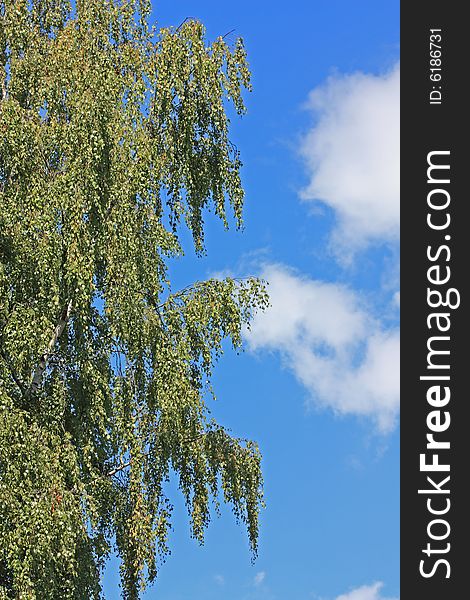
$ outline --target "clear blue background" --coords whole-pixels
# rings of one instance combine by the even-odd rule
[[[383,580],[383,596],[399,596],[399,437],[397,431],[383,439],[374,435],[369,424],[351,417],[338,419],[329,412],[310,412],[304,407],[307,393],[274,355],[254,356],[247,352],[239,356],[228,353],[219,364],[214,382],[219,401],[212,405],[213,415],[236,435],[257,440],[262,450],[267,507],[262,514],[259,558],[252,566],[245,531],[236,525],[228,508],[210,524],[204,548],[189,538],[189,524],[180,495],[175,491],[174,529],[170,541],[172,553],[145,598],[167,600],[292,600],[333,599],[353,588]],[[311,0],[284,2],[250,1],[181,0],[155,3],[154,17],[160,26],[178,25],[187,17],[196,17],[206,25],[209,40],[233,30],[244,38],[253,75],[254,92],[247,97],[248,113],[243,119],[232,119],[232,137],[242,153],[244,186],[247,191],[244,232],[226,231],[210,214],[207,221],[207,257],[197,260],[187,240],[187,256],[171,267],[175,289],[219,271],[246,272],[257,257],[288,264],[315,278],[336,281],[346,280],[364,291],[379,286],[384,249],[373,250],[364,255],[361,269],[346,272],[325,252],[325,243],[332,224],[332,214],[312,216],[298,198],[298,191],[308,181],[297,151],[300,137],[311,127],[311,115],[302,108],[310,91],[333,73],[382,72],[395,63],[399,55],[399,2],[395,0]],[[119,598],[117,561],[113,559],[106,573],[104,590],[108,598]],[[264,571],[264,581],[255,586],[254,577]]]

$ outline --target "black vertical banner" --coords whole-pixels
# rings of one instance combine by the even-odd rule
[[[464,16],[465,3],[429,0],[425,2],[402,2],[401,9],[401,243],[402,269],[401,302],[401,600],[451,600],[468,597],[470,521],[470,396],[464,381],[470,373],[469,308],[470,247],[470,104],[466,92],[469,74],[467,45],[470,39],[468,23]]]

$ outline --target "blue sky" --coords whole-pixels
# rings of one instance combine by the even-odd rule
[[[399,594],[399,535],[398,334],[398,113],[399,3],[395,0],[318,0],[275,3],[263,0],[223,3],[210,0],[155,3],[154,17],[160,26],[177,25],[187,17],[196,17],[206,25],[210,40],[233,29],[244,38],[253,75],[254,92],[247,96],[248,115],[232,121],[232,137],[242,153],[244,186],[246,190],[245,230],[226,232],[210,214],[207,219],[207,257],[196,258],[187,239],[187,256],[170,266],[175,289],[217,273],[263,275],[270,283],[272,309],[256,320],[240,357],[228,352],[218,366],[214,380],[218,400],[211,407],[215,418],[239,436],[257,440],[262,450],[267,507],[262,514],[259,558],[252,566],[245,531],[236,525],[228,509],[211,522],[203,548],[189,537],[189,526],[181,497],[174,489],[174,530],[170,541],[172,553],[145,599],[192,600],[395,600]],[[109,598],[119,598],[117,564],[113,559],[106,573],[104,590]]]

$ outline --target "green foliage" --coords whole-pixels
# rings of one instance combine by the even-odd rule
[[[227,100],[240,115],[245,110],[240,92],[251,84],[241,39],[230,49],[221,37],[208,45],[202,24],[189,20],[176,29],[155,30],[148,28],[149,2],[145,0],[78,0],[73,7],[65,0],[0,0],[0,598],[51,600],[100,598],[100,574],[114,542],[120,555],[123,596],[136,600],[168,551],[171,504],[164,491],[169,476],[175,472],[188,509],[193,536],[202,543],[212,504],[222,498],[246,526],[252,550],[256,553],[262,490],[260,455],[254,443],[234,438],[212,420],[204,399],[211,395],[210,375],[226,338],[239,348],[242,328],[268,301],[262,283],[255,279],[199,282],[181,292],[172,292],[167,273],[168,258],[183,255],[178,233],[184,224],[191,230],[197,252],[204,252],[203,215],[212,209],[226,227],[231,213],[241,225],[243,197],[238,152],[228,139]]]

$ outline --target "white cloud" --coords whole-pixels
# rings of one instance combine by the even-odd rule
[[[214,576],[214,578],[215,582],[219,585],[224,585],[225,583],[225,579],[223,575],[218,574]]]
[[[337,222],[332,241],[337,253],[344,258],[350,258],[354,252],[374,242],[395,242],[399,237],[399,64],[392,71],[382,76],[369,75],[361,73],[343,76],[330,77],[326,83],[313,90],[310,94],[307,106],[316,116],[316,124],[302,140],[301,153],[307,165],[310,181],[300,194],[304,200],[325,203],[335,211]]]
[[[379,322],[371,316],[358,294],[346,287],[338,284],[321,282],[297,275],[283,265],[266,265],[261,276],[268,281],[271,306],[266,312],[257,314],[246,336],[249,348],[254,351],[265,349],[279,352],[285,364],[309,392],[310,402],[316,406],[329,408],[341,415],[351,414],[372,418],[381,432],[387,432],[393,428],[399,407],[399,329],[384,329]]]
[[[394,598],[386,598],[382,596],[380,591],[384,584],[380,582],[377,582],[369,586],[362,586],[353,590],[349,593],[343,594],[337,597],[336,600],[399,600]]]
[[[297,274],[283,265],[267,265],[261,275],[270,283],[269,291],[272,307],[264,313],[258,314],[246,336],[250,350],[268,350],[279,352],[285,365],[308,391],[310,405],[331,409],[339,415],[355,415],[371,418],[383,434],[393,428],[399,411],[399,329],[384,324],[395,318],[399,307],[397,246],[399,235],[399,63],[389,73],[379,76],[361,73],[332,77],[310,93],[307,106],[315,114],[315,124],[302,141],[301,149],[310,177],[309,183],[301,192],[301,198],[317,205],[326,204],[335,212],[336,224],[330,239],[338,258],[349,262],[370,244],[387,243],[393,252],[384,261],[386,268],[380,294],[393,296],[381,318],[373,316],[360,294],[343,285],[318,281]]]
[[[265,579],[266,575],[265,571],[261,571],[257,573],[254,578],[254,585],[257,586],[261,585]]]

